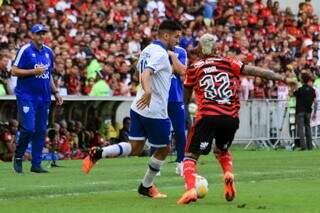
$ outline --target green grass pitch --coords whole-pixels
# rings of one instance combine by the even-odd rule
[[[33,212],[54,213],[64,212],[86,213],[90,212],[94,213],[98,212],[141,213],[148,212],[157,213],[180,212],[184,213],[213,212],[218,213],[229,212],[264,212],[320,213],[320,150],[305,152],[271,151],[247,151],[236,148],[233,152],[234,158],[234,170],[237,187],[237,198],[232,202],[225,201],[223,194],[223,183],[221,169],[212,155],[202,156],[198,164],[198,173],[207,178],[209,185],[209,192],[206,197],[186,206],[180,206],[175,203],[184,191],[184,180],[174,173],[175,164],[170,162],[174,160],[173,156],[168,157],[167,162],[161,172],[161,176],[156,178],[156,183],[160,191],[168,193],[168,199],[157,200],[141,197],[137,194],[136,190],[147,168],[147,157],[108,159],[101,160],[88,176],[81,173],[81,161],[59,161],[58,164],[65,167],[50,168],[48,174],[34,174],[29,172],[30,162],[24,163],[25,175],[19,175],[12,173],[11,163],[0,163],[0,212],[5,213],[17,212],[22,213]]]

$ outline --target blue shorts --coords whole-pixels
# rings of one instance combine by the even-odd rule
[[[165,119],[157,119],[144,117],[132,110],[130,110],[131,126],[130,124],[129,135],[129,139],[132,140],[139,140],[143,141],[146,139],[148,139],[150,145],[157,148],[161,147],[165,147],[170,144],[170,128],[171,124],[169,118]]]

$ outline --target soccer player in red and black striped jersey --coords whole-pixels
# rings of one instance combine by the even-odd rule
[[[195,186],[196,162],[201,154],[208,154],[211,149],[213,139],[215,139],[214,153],[222,168],[224,173],[224,190],[226,201],[232,201],[235,196],[235,188],[232,161],[232,156],[228,149],[232,143],[235,134],[239,126],[239,114],[240,104],[238,94],[239,85],[239,75],[251,75],[274,80],[282,81],[288,84],[296,84],[294,80],[275,73],[273,71],[254,66],[246,65],[235,59],[214,55],[215,45],[215,37],[210,34],[205,34],[199,39],[198,51],[200,59],[194,62],[187,70],[184,84],[185,88],[185,101],[187,106],[194,89],[198,106],[195,123],[191,128],[188,135],[184,161],[183,172],[187,190],[178,201],[178,204],[186,204],[197,200],[197,196]]]

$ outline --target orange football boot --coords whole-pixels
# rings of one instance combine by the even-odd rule
[[[234,175],[230,172],[226,172],[224,175],[224,191],[225,197],[227,201],[232,201],[235,197],[236,192],[234,179]]]
[[[102,158],[102,152],[103,150],[99,147],[92,147],[89,152],[89,155],[85,158],[84,158],[83,162],[82,171],[87,175],[94,166],[98,160]]]
[[[185,192],[182,196],[177,202],[177,204],[181,204],[181,205],[185,204],[189,204],[191,202],[195,202],[197,199],[197,194],[195,188],[193,188]]]

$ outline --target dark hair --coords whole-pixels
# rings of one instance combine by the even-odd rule
[[[123,119],[123,124],[124,124],[128,121],[130,121],[130,117],[126,117],[124,118]]]
[[[301,73],[301,79],[304,84],[308,83],[308,82],[310,79],[310,77],[308,73]]]
[[[182,30],[181,26],[178,22],[171,20],[164,20],[164,21],[160,23],[158,30],[159,33],[160,31],[160,33],[164,31],[172,31],[170,32],[178,31]]]

